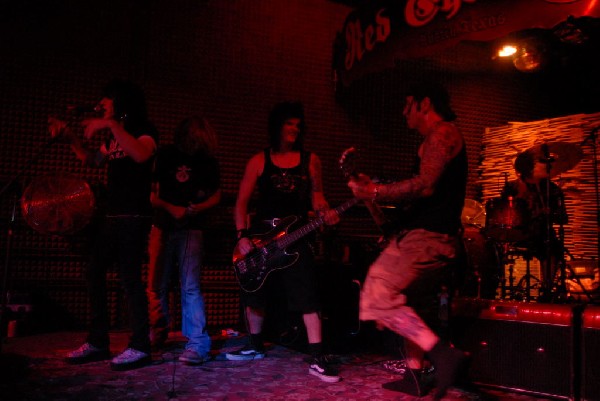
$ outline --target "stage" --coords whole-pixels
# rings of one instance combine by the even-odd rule
[[[213,337],[213,360],[201,366],[186,366],[176,360],[183,349],[184,339],[179,333],[171,334],[166,352],[153,355],[154,362],[151,366],[127,372],[115,372],[110,370],[108,361],[76,366],[65,364],[63,354],[70,348],[81,343],[86,335],[81,332],[56,332],[7,339],[3,347],[0,392],[2,401],[35,400],[263,400],[413,400],[417,397],[382,389],[381,384],[399,379],[399,374],[386,367],[392,356],[364,350],[332,355],[338,362],[342,381],[334,384],[325,383],[307,373],[306,354],[278,344],[271,344],[264,360],[236,362],[223,360],[223,353],[236,348],[245,342],[243,336],[224,337],[219,335]],[[479,394],[453,388],[445,399],[506,401],[510,400],[533,401],[539,399],[527,395],[488,389]],[[111,337],[113,354],[120,351],[126,343],[128,336],[127,332],[112,332]],[[431,393],[423,399],[433,399]]]

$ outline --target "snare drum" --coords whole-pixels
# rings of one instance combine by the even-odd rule
[[[487,236],[500,242],[515,242],[524,240],[528,238],[527,231],[527,225],[530,220],[530,213],[525,200],[518,198],[509,197],[507,198],[494,198],[489,200],[486,204],[486,218],[485,233]]]

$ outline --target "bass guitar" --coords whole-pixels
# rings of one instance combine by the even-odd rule
[[[291,215],[283,219],[271,230],[264,234],[256,234],[249,237],[255,248],[249,253],[243,256],[236,245],[233,255],[233,268],[240,287],[247,292],[254,292],[261,288],[269,274],[274,271],[284,269],[293,265],[299,259],[299,254],[287,249],[294,243],[320,227],[324,224],[324,217],[319,217],[296,229],[292,227],[299,221],[299,217]],[[340,215],[361,201],[353,197],[334,209]],[[349,163],[353,162],[353,158],[343,156],[339,161],[340,168],[345,172],[350,170]]]
[[[233,266],[236,277],[242,289],[247,292],[254,292],[261,288],[268,275],[272,272],[292,266],[299,258],[298,252],[289,252],[288,247],[323,225],[324,217],[318,217],[297,229],[290,231],[293,225],[299,221],[298,217],[293,215],[282,219],[273,229],[264,234],[256,234],[249,237],[254,245],[254,250],[245,255],[241,254],[236,246],[233,257]],[[334,209],[339,215],[359,202],[358,199],[352,198]]]

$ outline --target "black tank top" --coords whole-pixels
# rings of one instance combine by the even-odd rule
[[[448,234],[456,234],[461,226],[461,217],[466,191],[468,167],[466,148],[463,140],[462,149],[450,162],[437,183],[434,194],[429,197],[416,200],[402,216],[399,226],[400,229],[411,229],[422,228],[430,231]],[[417,157],[416,169],[420,163],[420,157]]]
[[[261,220],[275,218],[283,218],[292,215],[296,215],[303,218],[307,216],[309,210],[311,210],[311,187],[309,170],[310,152],[301,151],[300,164],[294,167],[285,169],[274,165],[270,156],[270,148],[266,148],[264,152],[265,163],[263,171],[257,182],[259,196],[257,203],[257,210],[256,219]]]

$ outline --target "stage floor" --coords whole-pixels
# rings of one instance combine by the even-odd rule
[[[334,356],[340,361],[341,382],[333,384],[325,383],[307,373],[306,355],[293,349],[274,344],[269,347],[266,358],[254,361],[232,362],[223,359],[223,353],[235,349],[245,342],[243,337],[214,337],[214,359],[201,366],[186,366],[176,361],[183,349],[184,339],[179,333],[172,333],[167,351],[153,356],[154,362],[151,366],[127,372],[112,372],[107,361],[77,366],[67,365],[62,359],[66,351],[80,344],[85,337],[83,332],[60,332],[6,339],[1,353],[0,397],[1,401],[45,400],[252,400],[414,400],[418,397],[382,389],[381,384],[401,378],[398,374],[385,368],[385,363],[392,357],[366,351]],[[486,390],[479,394],[452,388],[447,398],[457,400],[509,400],[532,401],[538,399],[527,395]],[[111,350],[115,353],[123,349],[128,339],[128,332],[111,333]],[[433,398],[431,392],[425,399]]]

